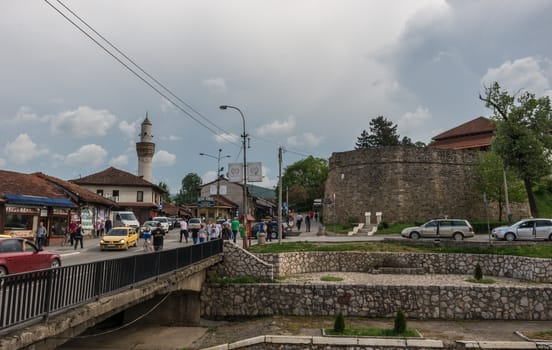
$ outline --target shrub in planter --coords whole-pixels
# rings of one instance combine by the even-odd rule
[[[397,334],[401,334],[405,332],[407,328],[407,324],[405,316],[402,310],[398,310],[394,321],[394,329],[393,329]]]
[[[343,314],[340,311],[336,317],[334,324],[334,331],[336,332],[343,333],[345,329],[345,323]]]
[[[477,263],[474,269],[474,278],[477,280],[481,280],[483,278],[482,269],[479,263]]]

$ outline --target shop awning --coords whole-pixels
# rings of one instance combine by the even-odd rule
[[[30,196],[10,194],[4,194],[4,198],[5,198],[8,204],[35,205],[57,207],[62,207],[67,208],[76,206],[73,202],[66,198],[52,198],[46,197]]]

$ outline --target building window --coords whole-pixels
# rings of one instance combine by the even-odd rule
[[[143,191],[137,191],[137,202],[143,202]]]
[[[112,200],[116,202],[120,201],[119,200],[119,190],[113,190],[112,193]]]
[[[99,195],[102,196],[104,195],[104,193],[103,189],[99,189],[95,192]]]

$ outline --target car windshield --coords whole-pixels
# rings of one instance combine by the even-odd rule
[[[135,220],[135,218],[134,214],[126,213],[120,213],[120,217],[124,220]]]
[[[157,220],[155,221],[166,223],[168,221],[167,218],[159,217],[155,219]]]
[[[193,218],[189,220],[189,223],[200,223],[200,220],[196,218],[196,219]]]
[[[513,226],[517,226],[515,227],[519,226],[527,220],[521,220],[519,221],[512,225]]]
[[[129,230],[123,229],[111,229],[108,233],[109,236],[126,236],[128,231]]]
[[[157,226],[157,223],[159,222],[155,221],[147,221],[142,225],[145,226]]]

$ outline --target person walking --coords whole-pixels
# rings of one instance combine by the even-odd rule
[[[310,215],[306,215],[305,218],[305,222],[306,232],[310,232],[311,224],[311,217]]]
[[[74,235],[74,248],[76,251],[79,241],[80,243],[80,248],[83,249],[83,236],[84,232],[83,231],[82,225],[80,222],[77,227],[77,229]]]
[[[207,240],[207,236],[206,225],[202,223],[198,233],[199,239],[199,243],[203,243]]]
[[[154,250],[158,251],[163,249],[163,245],[164,237],[165,233],[161,226],[161,222],[158,222],[156,227],[152,233]]]
[[[112,227],[112,222],[110,218],[108,216],[106,220],[105,219],[104,228],[104,233],[107,234]]]
[[[236,243],[239,227],[239,222],[237,217],[235,217],[231,222],[231,229],[232,235],[231,239],[232,239],[234,243]]]
[[[39,224],[39,226],[36,231],[36,240],[38,248],[39,251],[43,250],[43,248],[42,248],[44,244],[46,235],[46,229],[44,226],[43,222],[41,221]]]
[[[69,225],[70,235],[70,241],[71,247],[74,243],[74,238],[78,229],[78,226],[76,222],[72,220]]]
[[[301,231],[301,226],[303,219],[303,217],[299,212],[296,217],[297,230],[300,231]]]
[[[182,242],[182,238],[184,235],[185,239],[185,242],[188,243],[189,234],[188,229],[188,224],[186,220],[182,218],[180,221],[180,242]]]

